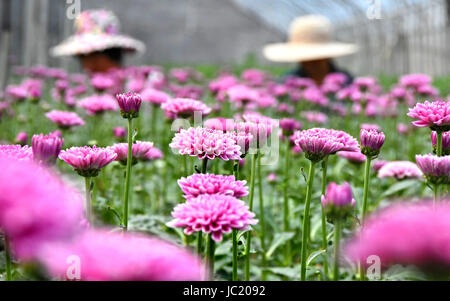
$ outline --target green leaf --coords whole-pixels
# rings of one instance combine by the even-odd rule
[[[317,250],[310,254],[308,258],[307,257],[306,265],[308,266],[320,255],[324,253],[325,253],[326,250]]]
[[[298,266],[293,268],[291,267],[274,267],[266,269],[274,274],[275,274],[287,277],[291,279],[298,279],[300,276],[300,267]]]
[[[272,245],[271,245],[266,253],[266,257],[269,259],[273,253],[277,248],[285,243],[289,240],[292,239],[295,233],[293,232],[282,232],[280,233],[276,233],[273,240]]]
[[[415,186],[419,184],[420,183],[416,180],[406,180],[398,182],[397,182],[391,186],[385,192],[381,194],[380,199],[387,198],[385,197],[391,196],[401,191]]]

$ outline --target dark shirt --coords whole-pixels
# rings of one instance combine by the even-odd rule
[[[348,71],[339,68],[333,63],[335,62],[330,61],[330,73],[342,73],[346,75],[347,77],[347,82],[345,83],[345,87],[349,85],[353,82],[354,78]],[[306,73],[301,67],[302,66],[298,66],[297,68],[287,72],[282,76],[282,80],[283,82],[289,77],[308,77]]]

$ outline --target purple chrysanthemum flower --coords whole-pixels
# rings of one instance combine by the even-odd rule
[[[141,105],[142,100],[140,95],[136,93],[132,92],[126,92],[128,93],[117,94],[116,97],[118,105],[119,105],[121,114],[123,118],[129,119],[136,118],[139,116],[139,112]]]
[[[414,108],[410,108],[409,111],[408,116],[419,120],[413,122],[414,125],[418,127],[430,127],[433,131],[437,131],[444,132],[450,130],[450,102],[439,101],[431,102],[426,101],[423,103],[417,103]]]
[[[114,161],[117,155],[112,149],[108,148],[98,148],[95,146],[92,147],[86,146],[82,147],[73,147],[66,150],[61,151],[59,158],[64,161],[68,164],[71,165],[78,174],[84,177],[93,177],[97,176],[101,168]]]
[[[114,111],[118,109],[117,103],[113,96],[106,94],[96,94],[83,99],[78,103],[80,107],[84,108],[88,114],[92,115],[104,113],[106,111]]]
[[[380,150],[383,145],[385,141],[385,137],[384,133],[374,129],[366,130],[368,129],[361,129],[360,134],[361,149],[361,153],[362,153],[367,156],[372,158],[377,156],[379,154]]]
[[[242,181],[236,180],[234,176],[230,176],[210,174],[194,174],[186,178],[183,177],[178,180],[178,184],[183,192],[186,199],[189,200],[200,195],[206,194],[210,195],[215,194],[229,195],[238,198],[245,197],[248,193],[248,189],[246,185],[246,181]]]
[[[295,130],[300,130],[302,126],[302,124],[298,121],[292,118],[284,118],[280,120],[280,127],[283,131],[284,136],[291,136]]]
[[[241,153],[240,148],[231,134],[224,133],[221,131],[208,129],[199,127],[195,128],[192,127],[186,130],[182,128],[179,133],[176,133],[169,146],[175,151],[182,155],[196,156],[200,159],[207,158],[211,160],[217,157],[224,160],[239,160]]]
[[[326,194],[321,196],[321,202],[328,217],[332,219],[342,219],[350,215],[354,209],[356,201],[352,196],[352,191],[350,185],[346,182],[342,185],[338,185],[332,181],[327,187]]]
[[[211,109],[207,105],[200,101],[188,98],[175,98],[170,100],[169,100],[161,105],[161,107],[165,112],[166,116],[171,119],[175,119],[180,117],[183,118],[188,118],[193,117],[195,112],[200,112],[201,116],[205,116],[211,113]]]
[[[243,230],[248,230],[250,226],[256,224],[258,220],[254,220],[255,214],[250,211],[243,201],[239,200],[234,197],[226,195],[215,194],[213,195],[201,195],[196,198],[191,199],[184,203],[177,205],[172,212],[173,220],[167,224],[170,227],[183,227],[185,235],[190,235],[198,231],[202,231],[205,233],[211,233],[214,240],[220,242],[224,233],[230,233],[232,229]]]
[[[326,156],[341,151],[358,151],[359,149],[356,139],[342,131],[332,129],[316,128],[305,130],[294,133],[294,141],[296,145],[300,147],[305,154],[306,158],[315,162],[321,161]]]
[[[126,135],[127,135],[127,130],[125,128],[121,127],[114,127],[113,132],[114,137],[119,141],[125,139]]]
[[[32,147],[33,155],[34,159],[38,161],[48,165],[54,165],[62,148],[64,140],[55,134],[50,133],[49,135],[42,135],[44,134],[37,135],[33,135],[32,140]]]
[[[420,168],[428,182],[434,184],[450,184],[450,155],[444,156],[439,157],[432,154],[425,155],[416,155],[416,161],[419,168]]]
[[[15,143],[22,145],[22,146],[27,144],[28,140],[28,135],[27,133],[22,131],[23,132],[19,132],[14,139]]]
[[[409,161],[391,161],[382,166],[378,172],[378,177],[381,178],[391,177],[397,180],[401,180],[410,178],[414,178],[419,179],[422,177],[422,173],[420,169],[419,169],[417,165]]]
[[[68,129],[74,126],[80,126],[85,124],[85,123],[75,112],[63,111],[53,110],[45,114],[46,117],[56,124],[62,129]]]

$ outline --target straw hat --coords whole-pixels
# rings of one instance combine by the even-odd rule
[[[50,50],[51,54],[55,56],[77,55],[86,54],[97,51],[102,51],[111,48],[121,48],[132,51],[145,52],[145,46],[142,42],[128,36],[120,34],[119,25],[119,21],[113,12],[104,10],[88,10],[79,14],[75,20],[74,24],[75,34]]]
[[[297,62],[336,57],[351,54],[356,52],[358,48],[355,44],[342,43],[331,40],[333,32],[331,23],[327,18],[317,15],[308,15],[296,18],[291,24],[289,31],[289,41],[286,43],[280,43],[265,45],[263,52],[265,57],[271,61],[280,62]]]

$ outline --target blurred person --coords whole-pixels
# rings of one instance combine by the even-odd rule
[[[74,24],[75,34],[50,50],[52,56],[75,56],[79,59],[83,69],[90,73],[107,72],[112,69],[121,68],[123,63],[123,56],[125,52],[145,52],[145,46],[142,42],[120,33],[120,27],[119,20],[113,12],[99,9],[100,10],[87,10],[80,13],[76,18]]]
[[[325,16],[315,15],[299,16],[291,23],[289,31],[289,41],[286,43],[280,43],[265,45],[263,52],[265,57],[269,60],[276,62],[294,62],[298,63],[297,68],[285,74],[286,77],[291,76],[311,78],[317,85],[321,85],[325,77],[331,73],[344,73],[347,77],[346,85],[350,84],[354,78],[347,71],[341,70],[336,66],[332,59],[337,57],[351,54],[357,52],[357,45],[338,42],[332,40],[333,31],[331,22]]]

